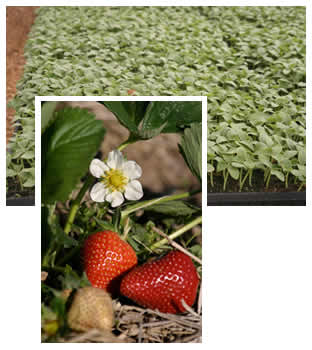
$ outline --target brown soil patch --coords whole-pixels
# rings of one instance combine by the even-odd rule
[[[23,54],[27,36],[33,23],[35,16],[35,10],[39,6],[7,6],[6,9],[6,80],[6,99],[7,103],[16,95],[16,85],[22,74],[25,61]],[[7,120],[6,127],[6,138],[7,144],[12,132],[11,124],[15,112],[12,108],[7,108],[6,116]]]

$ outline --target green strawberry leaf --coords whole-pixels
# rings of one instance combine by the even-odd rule
[[[105,132],[101,121],[96,121],[94,115],[85,110],[77,108],[67,108],[57,113],[57,118],[53,124],[46,130],[42,137],[42,203],[52,203],[56,201],[65,201],[80,179],[87,171],[90,163],[101,143]]]
[[[201,168],[202,160],[202,123],[193,123],[190,128],[186,128],[182,137],[179,147],[180,152],[184,158],[188,166],[191,171],[199,180],[201,183],[202,173],[202,166]]]
[[[197,122],[201,122],[202,114],[202,105],[200,101],[190,101],[186,102],[182,101],[171,101],[167,102],[161,101],[150,102],[147,108],[146,112],[142,121],[141,133],[145,132],[149,130],[157,130],[161,129],[161,132],[166,133],[172,133],[176,132],[193,123]]]
[[[121,124],[127,128],[132,134],[137,134],[138,132],[138,119],[135,115],[135,108],[131,105],[121,101],[116,101],[108,102],[103,102],[103,104],[114,114]]]
[[[53,123],[56,117],[56,112],[55,114],[56,107],[59,102],[52,101],[52,102],[49,101],[42,104],[41,117],[41,134],[43,134],[48,127]]]
[[[122,103],[124,107],[127,111],[129,115],[138,127],[141,121],[144,116],[146,109],[149,104],[149,102],[147,101],[123,101]]]
[[[72,269],[71,265],[66,265],[64,271],[64,275],[60,275],[59,278],[58,278],[62,285],[62,290],[69,289],[75,289],[82,288],[86,286],[90,286],[91,285],[87,277],[85,271],[80,277],[76,271]]]
[[[149,139],[154,137],[161,133],[173,133],[185,128],[192,123],[201,121],[201,102],[177,102],[173,101],[169,102],[163,101],[147,102],[128,102],[115,101],[111,102],[102,102],[130,132],[133,139]]]
[[[51,228],[53,231],[54,239],[57,244],[65,248],[77,247],[79,242],[64,232],[62,228],[59,224],[60,223],[54,223]]]
[[[109,222],[98,219],[95,215],[93,218],[97,224],[98,224],[101,229],[106,230],[114,231],[115,229],[114,225]]]

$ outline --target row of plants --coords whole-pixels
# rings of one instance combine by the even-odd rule
[[[298,189],[303,189],[305,185],[305,7],[220,7],[216,6],[198,7],[50,7],[40,7],[25,49],[26,63],[23,76],[17,87],[17,94],[11,104],[16,111],[15,123],[20,128],[10,142],[10,153],[7,160],[7,176],[15,179],[21,188],[34,187],[34,95],[143,95],[205,95],[208,99],[208,171],[210,190],[221,181],[223,190],[230,190],[227,185],[229,177],[238,182],[241,190],[253,183],[254,175],[262,177],[263,187],[269,187],[272,179],[287,187],[290,183]]]
[[[99,158],[95,158],[103,139],[111,136],[106,132],[105,124],[85,109],[68,107],[55,112],[56,103],[47,102],[42,105],[42,205],[41,209],[42,241],[42,285],[42,322],[41,333],[43,342],[73,342],[84,337],[93,342],[165,342],[199,340],[201,336],[201,304],[199,294],[201,270],[201,205],[191,200],[196,193],[201,193],[201,102],[156,102],[103,102],[116,116],[121,125],[129,130],[129,137],[115,149]],[[193,192],[186,188],[186,192],[146,199],[140,182],[144,175],[144,165],[124,157],[122,150],[139,141],[144,148],[144,142],[160,134],[169,132],[181,135],[178,148],[190,170],[198,180],[198,187]],[[89,338],[95,327],[100,333]],[[138,333],[143,323],[148,325]]]
[[[241,123],[221,122],[215,125],[216,131],[209,133],[208,142],[208,164],[209,184],[212,189],[215,184],[214,180],[221,172],[223,181],[223,192],[227,189],[228,180],[229,176],[239,183],[239,192],[243,189],[246,184],[251,188],[253,179],[255,172],[259,177],[259,169],[261,174],[265,188],[269,188],[273,176],[284,183],[286,189],[292,184],[296,185],[299,191],[305,186],[306,178],[305,125],[301,122],[297,123],[288,116],[281,113],[277,113],[273,116],[263,113],[257,113],[249,116],[248,121]],[[288,121],[285,123],[281,122],[283,117]]]
[[[281,8],[259,7],[251,9],[247,8],[234,12],[234,17],[220,11],[218,13],[223,20],[222,24],[223,40],[227,45],[227,52],[216,68],[215,86],[208,94],[208,170],[210,190],[222,183],[222,191],[231,190],[232,186],[228,186],[230,176],[239,186],[234,186],[240,191],[246,188],[252,190],[254,181],[259,183],[262,178],[262,188],[269,188],[272,181],[275,185],[277,178],[287,189],[291,183],[298,191],[304,188],[306,179],[305,128],[305,11],[305,7]]]

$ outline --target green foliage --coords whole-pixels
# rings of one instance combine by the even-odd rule
[[[85,273],[82,273],[80,276],[70,265],[66,265],[63,274],[59,276],[59,280],[61,283],[61,288],[62,290],[71,289],[75,289],[82,288],[86,286],[90,286],[91,285]]]
[[[222,38],[223,56],[214,68],[216,75],[208,96],[208,170],[211,187],[221,174],[224,179],[223,189],[226,190],[228,176],[238,181],[241,190],[248,179],[251,186],[254,171],[262,171],[265,184],[268,188],[272,175],[288,186],[289,174],[297,177],[293,182],[299,181],[298,186],[305,183],[305,159],[300,159],[300,178],[296,176],[299,163],[298,155],[305,147],[306,140],[305,129],[305,9],[301,7],[282,8],[268,7],[261,7],[243,8],[227,8],[223,11],[216,7],[213,12],[223,24],[218,29]],[[206,9],[207,14],[212,12]]]
[[[53,102],[48,102],[42,103],[41,114],[41,134],[43,134],[46,129],[53,123],[57,115],[55,112],[58,102],[52,101]]]
[[[155,102],[151,102],[148,106],[144,117],[142,120],[142,130],[145,132],[155,129],[160,129],[164,133],[171,133],[176,132],[195,122],[200,123],[202,119],[202,102],[190,102],[192,101],[184,102],[180,101],[180,102],[173,101],[169,102]]]
[[[192,124],[190,128],[186,128],[182,137],[181,142],[179,146],[181,152],[185,160],[191,171],[199,180],[201,183],[202,175],[202,123],[196,123]]]
[[[11,137],[10,142],[9,150],[6,155],[7,169],[7,177],[15,178],[19,184],[22,184],[22,187],[34,188],[35,184],[35,161],[34,157],[35,151],[35,118],[24,118],[16,127],[23,129],[23,133],[18,132],[13,136]]]
[[[125,126],[131,133],[129,140],[138,140],[149,139],[156,136],[161,133],[173,133],[181,130],[192,123],[201,122],[202,108],[201,102],[193,102],[173,101],[167,102],[163,101],[159,102],[157,101],[145,103],[143,102],[130,102],[115,101],[111,102],[102,102],[117,117],[121,124]]]
[[[23,127],[11,141],[12,156],[8,157],[8,177],[17,177],[22,185],[34,186],[33,171],[22,172],[23,168],[34,168],[34,95],[128,95],[128,89],[135,90],[135,95],[189,95],[206,95],[208,99],[208,173],[213,176],[217,168],[224,168],[232,178],[243,177],[250,169],[261,168],[268,173],[273,166],[275,174],[283,173],[286,179],[288,173],[305,183],[305,164],[291,158],[291,171],[285,155],[287,151],[298,151],[305,147],[305,7],[210,7],[40,7],[25,49],[26,63],[23,76],[17,87],[18,92],[11,104],[16,110],[16,126]],[[263,126],[267,136],[272,139],[273,147],[281,146],[281,158],[276,165],[273,157],[265,156],[265,160],[251,156],[255,149],[263,147],[258,126]],[[228,164],[227,153],[236,154],[239,158],[242,152],[247,153],[240,162]],[[134,119],[132,123],[136,126],[139,120]]]
[[[58,200],[62,201],[66,200],[69,194],[78,181],[87,171],[90,163],[97,151],[103,138],[105,132],[101,121],[95,120],[95,116],[85,110],[77,108],[68,108],[57,112],[57,116],[53,124],[44,133],[42,139],[42,198],[44,203],[52,203]]]

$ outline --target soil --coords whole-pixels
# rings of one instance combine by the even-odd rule
[[[33,23],[35,16],[35,11],[39,6],[7,6],[6,9],[6,80],[6,99],[7,103],[16,95],[16,85],[22,74],[25,61],[23,54],[24,48],[27,38],[27,36]],[[6,125],[6,143],[7,143],[12,134],[12,119],[14,116],[15,112],[12,108],[7,108],[6,117],[7,122]]]
[[[15,180],[11,178],[7,178],[7,187],[8,185],[7,197],[8,201],[10,199],[22,198],[29,197],[34,197],[34,190],[32,187],[31,189],[25,188],[22,192],[20,186]]]

